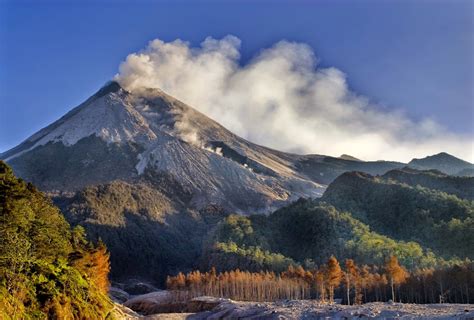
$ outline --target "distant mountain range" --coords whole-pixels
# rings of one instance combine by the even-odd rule
[[[464,203],[473,199],[473,179],[474,165],[445,153],[435,155],[405,163],[386,161],[362,161],[351,156],[298,155],[279,151],[255,144],[237,136],[216,122],[176,99],[159,90],[150,89],[135,93],[128,92],[115,82],[110,82],[83,103],[52,124],[34,134],[16,147],[0,155],[14,170],[17,176],[33,183],[51,196],[71,223],[84,225],[92,239],[103,239],[112,253],[112,272],[115,277],[138,275],[158,279],[173,271],[194,267],[216,231],[230,213],[250,214],[269,213],[283,207],[280,212],[293,211],[285,207],[299,198],[320,198],[338,209],[353,212],[353,217],[341,216],[346,229],[359,238],[364,227],[361,223],[377,231],[381,237],[388,235],[396,240],[419,240],[422,246],[433,238],[416,238],[416,234],[400,236],[395,229],[383,229],[383,222],[363,215],[368,212],[383,210],[383,193],[369,194],[369,190],[382,189],[387,191],[387,198],[395,190],[419,197],[436,190],[423,210],[431,212],[435,199],[443,198],[437,193],[446,193]],[[360,204],[373,196],[379,207],[367,207]],[[330,219],[324,223],[340,223],[338,214]],[[288,257],[297,261],[305,255],[301,254]],[[443,255],[447,252],[441,247],[432,247]],[[324,206],[319,212],[334,212],[329,208]],[[347,200],[360,194],[361,199]],[[461,212],[459,218],[467,218]],[[453,175],[468,176],[462,178]]]
[[[430,156],[420,159],[414,159],[409,162],[408,165],[413,168],[422,170],[435,169],[447,174],[453,175],[464,176],[472,176],[474,169],[474,165],[466,161],[459,159],[448,154],[443,152],[436,155]]]

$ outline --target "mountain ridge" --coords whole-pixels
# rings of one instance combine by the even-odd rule
[[[468,162],[464,160],[460,159],[445,152],[440,152],[440,153],[423,158],[417,159],[413,159],[407,164],[416,169],[426,170],[429,169],[435,169],[448,174],[454,175],[458,175],[462,172],[466,170],[474,170],[474,164]]]
[[[21,177],[36,184],[44,191],[67,191],[74,192],[91,185],[107,184],[119,179],[133,184],[144,179],[145,171],[154,171],[160,176],[172,177],[177,183],[195,195],[189,205],[199,208],[211,203],[225,206],[232,211],[243,212],[253,210],[269,212],[284,204],[301,197],[320,197],[327,185],[342,173],[349,171],[361,171],[380,176],[388,171],[405,167],[405,163],[389,161],[362,161],[350,156],[344,155],[339,158],[321,155],[301,155],[278,151],[256,144],[239,137],[205,115],[158,89],[144,89],[137,93],[128,92],[115,81],[110,81],[89,98],[56,121],[35,133],[17,146],[1,154],[0,158],[5,159]]]
[[[162,174],[171,174],[182,185],[195,191],[192,206],[203,207],[209,203],[216,203],[226,206],[231,210],[240,211],[249,209],[268,210],[301,196],[312,197],[321,195],[324,187],[295,170],[293,164],[299,156],[278,151],[254,144],[237,136],[199,112],[159,90],[147,90],[137,95],[124,90],[112,81],[83,103],[55,122],[30,137],[17,147],[2,154],[21,177],[33,182],[44,190],[77,191],[89,185],[107,183],[119,179],[131,182],[141,178],[146,169]]]

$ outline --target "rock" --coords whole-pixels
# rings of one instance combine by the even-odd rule
[[[189,319],[196,320],[205,320],[206,318],[205,316],[201,317],[196,317],[196,315],[191,313],[163,313],[161,314],[157,314],[149,316],[145,316],[142,320],[191,320]]]
[[[183,312],[186,307],[186,303],[182,302],[176,302],[176,300],[170,292],[165,290],[158,291],[136,296],[128,300],[124,304],[125,306],[141,314],[145,315],[149,315],[159,313],[164,313]]]
[[[140,315],[135,312],[132,310],[118,303],[114,303],[114,307],[112,312],[113,316],[114,319],[127,320],[135,320],[140,318]]]
[[[158,291],[159,289],[148,283],[137,280],[131,280],[125,284],[123,289],[128,293],[132,295],[140,295]]]
[[[200,296],[202,297],[198,297],[194,298],[187,302],[186,307],[186,311],[189,312],[193,312],[197,313],[198,312],[209,311],[213,309],[219,305],[224,302],[230,302],[230,300],[228,299],[218,298],[207,296]]]
[[[130,297],[130,295],[125,291],[119,288],[115,287],[109,287],[109,295],[114,302],[123,303],[127,301]]]

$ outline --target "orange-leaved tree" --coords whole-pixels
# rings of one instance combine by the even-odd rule
[[[395,296],[395,292],[394,287],[401,284],[405,282],[407,277],[408,277],[408,273],[404,267],[400,265],[396,256],[392,255],[387,262],[385,266],[386,271],[388,279],[389,279],[391,288],[392,295],[392,299],[394,302],[396,301]]]
[[[338,261],[337,260],[334,256],[331,256],[328,261],[327,264],[327,268],[326,270],[327,274],[326,278],[328,286],[329,294],[329,302],[332,303],[334,302],[334,289],[340,285],[342,278],[343,273],[342,272],[341,268]]]

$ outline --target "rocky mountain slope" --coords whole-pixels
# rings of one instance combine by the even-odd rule
[[[294,163],[298,157],[259,146],[236,136],[215,122],[188,106],[158,90],[148,90],[138,94],[132,94],[124,90],[116,82],[111,82],[82,104],[51,125],[39,131],[17,147],[1,155],[15,170],[18,175],[46,190],[77,191],[87,186],[106,183],[116,180],[134,182],[144,177],[171,180],[168,184],[180,185],[178,191],[185,190],[190,196],[188,205],[199,209],[210,203],[219,204],[232,211],[267,210],[299,197],[315,197],[321,195],[324,187],[296,170]],[[144,175],[148,171],[153,174]]]

